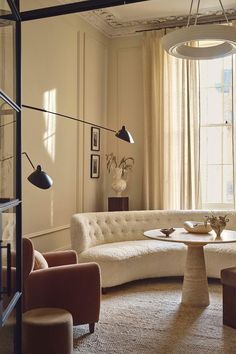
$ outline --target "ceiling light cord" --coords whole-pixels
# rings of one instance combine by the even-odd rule
[[[187,27],[189,27],[191,18],[192,17],[191,12],[192,14],[193,0],[191,0],[190,11],[189,12],[187,24]]]
[[[221,0],[219,0],[223,13],[226,20],[227,24],[229,24],[229,21],[224,8]]]
[[[187,26],[185,27],[189,27],[190,25],[191,18],[192,16],[193,0],[191,0],[190,8],[187,22]],[[202,0],[198,0],[196,13],[195,18],[194,25],[197,25],[198,17],[199,17],[199,13],[200,1]],[[222,0],[219,0],[220,5],[222,9],[223,14],[227,23],[228,25],[229,23],[229,21],[226,13],[222,3]]]
[[[197,9],[195,20],[194,25],[197,25],[198,15],[199,17],[199,12],[200,0],[198,0]]]

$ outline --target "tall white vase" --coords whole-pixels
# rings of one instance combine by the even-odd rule
[[[112,189],[116,192],[116,196],[119,197],[121,196],[122,192],[126,189],[127,185],[127,184],[126,180],[122,178],[122,169],[120,168],[115,168],[113,171],[113,176]]]

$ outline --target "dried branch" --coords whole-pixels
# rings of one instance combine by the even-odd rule
[[[134,158],[130,157],[122,157],[122,158],[118,164],[117,161],[116,156],[112,153],[109,154],[106,154],[107,168],[108,172],[110,173],[113,168],[117,168],[117,167],[122,169],[122,176],[124,176],[128,171],[132,171],[134,163]]]

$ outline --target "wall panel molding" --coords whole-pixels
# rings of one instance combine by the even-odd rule
[[[124,156],[130,156],[134,158],[135,162],[133,172],[129,174],[129,179],[127,188],[124,193],[124,196],[129,196],[129,202],[130,210],[137,210],[142,209],[142,187],[143,165],[143,107],[143,78],[142,55],[142,36],[129,37],[113,39],[111,44],[109,68],[108,115],[110,121],[109,125],[114,124],[114,121],[117,126],[126,125],[127,129],[131,131],[136,144],[128,144],[118,140],[109,139],[107,149],[107,153],[113,152],[117,155],[119,160]],[[107,188],[107,194],[111,196],[115,193],[111,190],[112,176],[109,176],[109,182]]]
[[[84,119],[92,123],[107,127],[107,90],[108,54],[109,42],[102,34],[87,32],[84,35],[84,39],[83,78],[84,82],[83,87],[83,107]],[[105,174],[106,172],[104,158],[107,134],[103,129],[100,129],[100,151],[91,151],[91,126],[84,126],[84,160],[83,169],[84,173],[83,180],[84,193],[83,204],[83,212],[104,211],[104,201],[103,201],[105,185]],[[100,154],[100,177],[97,179],[90,179],[90,160],[91,154]]]
[[[56,233],[63,230],[70,229],[70,225],[68,224],[69,225],[64,225],[57,227],[49,229],[36,232],[29,234],[25,234],[24,237],[32,239],[32,238],[41,237],[48,234]]]

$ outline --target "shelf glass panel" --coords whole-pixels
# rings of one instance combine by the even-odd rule
[[[0,0],[0,16],[3,15],[11,14],[11,10],[9,6],[7,1],[5,0]]]
[[[15,41],[15,22],[1,18],[0,19],[0,49],[1,47],[0,56],[0,65],[1,69],[0,74],[0,89],[8,96],[14,101],[16,96],[15,83]],[[3,6],[4,2],[0,0],[0,10],[0,14],[6,10],[1,10]]]
[[[1,235],[0,246],[0,288],[1,310],[4,311],[8,306],[14,297],[17,291],[16,286],[16,206],[0,213],[0,231]]]
[[[0,203],[2,203],[1,198],[3,198],[9,201],[16,198],[15,183],[16,185],[16,147],[15,143],[16,125],[16,112],[4,101],[0,98]]]
[[[16,31],[16,25],[15,21],[19,19],[18,12],[15,7],[13,2],[9,5],[6,0],[0,0],[0,96],[0,247],[0,348],[0,354],[13,354],[22,353],[19,346],[20,340],[20,308],[21,304],[19,300],[21,296],[20,289],[20,257],[19,249],[16,250],[16,219],[20,221],[20,209],[18,206],[20,200],[16,200],[16,139],[20,134],[16,134],[16,114],[12,107],[19,111],[19,108],[15,103],[16,99],[16,67],[19,62],[16,58],[16,40],[18,37]],[[20,232],[20,226],[17,225],[18,239],[21,237]],[[19,241],[17,243],[18,249],[20,246]],[[18,92],[18,98],[21,93]],[[17,219],[16,212],[18,213]]]

